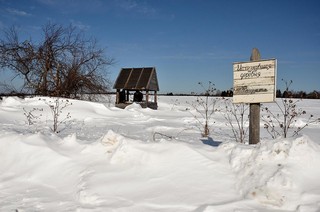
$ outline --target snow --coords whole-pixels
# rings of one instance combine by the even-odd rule
[[[218,113],[213,116],[211,137],[202,138],[189,105],[196,97],[159,96],[159,110],[143,109],[137,104],[132,104],[124,110],[114,107],[109,98],[102,98],[99,103],[75,100],[69,100],[73,104],[63,109],[60,118],[65,118],[68,112],[72,116],[59,125],[59,133],[52,133],[52,115],[46,102],[51,101],[48,97],[39,97],[21,99],[16,97],[5,97],[0,104],[0,211],[17,211],[21,212],[46,211],[113,211],[117,212],[130,211],[184,212],[247,211],[290,211],[305,212],[320,211],[320,156],[319,123],[312,123],[296,137],[271,139],[261,123],[261,142],[256,145],[236,143],[232,137],[232,132],[222,114]],[[316,117],[320,117],[320,100],[303,100],[297,105]],[[24,113],[34,109],[34,124],[30,126]],[[309,116],[297,119],[298,126],[305,123]],[[268,102],[267,106],[272,110],[278,110],[276,105]]]

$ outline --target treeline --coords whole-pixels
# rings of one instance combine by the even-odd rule
[[[304,91],[287,91],[281,92],[281,90],[277,90],[276,93],[276,97],[279,98],[294,98],[311,99],[320,99],[320,91],[316,91],[316,90],[313,91],[308,93]]]
[[[317,91],[315,90],[311,92],[299,91],[284,91],[282,92],[279,88],[276,92],[276,97],[279,98],[291,98],[310,99],[320,99],[320,91]],[[231,97],[233,96],[233,92],[232,90],[228,90],[220,91],[219,90],[212,94],[204,93],[195,94],[197,93],[185,94],[175,94],[171,92],[170,92],[165,95],[172,96],[205,96],[210,95],[208,96],[227,97]]]
[[[311,99],[320,99],[320,91],[315,90],[311,92],[299,91],[286,91],[282,92],[279,88],[276,92],[276,97],[279,98],[290,98]],[[177,94],[170,92],[166,94],[160,94],[158,95],[175,96],[206,96],[227,97],[231,97],[233,96],[233,92],[232,90],[220,91],[219,90],[213,94],[203,93],[195,94],[197,93],[185,94],[181,93]],[[8,93],[2,92],[4,93],[0,93],[0,100],[2,98],[1,97],[16,96],[23,98],[26,96],[37,96],[36,94],[13,92]],[[115,94],[115,92],[110,91],[112,92],[94,93],[90,93],[93,95],[106,95]],[[87,95],[91,95],[88,92]]]

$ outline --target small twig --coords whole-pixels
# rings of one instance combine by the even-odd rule
[[[159,135],[163,137],[169,138],[171,141],[173,138],[173,136],[170,136],[162,133],[156,132],[153,134],[153,141],[157,140],[155,139],[156,135]]]

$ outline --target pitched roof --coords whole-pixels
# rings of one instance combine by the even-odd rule
[[[117,78],[113,88],[116,89],[137,90],[142,90],[159,91],[159,87],[157,77],[156,71],[155,67],[146,67],[142,68],[122,68]]]

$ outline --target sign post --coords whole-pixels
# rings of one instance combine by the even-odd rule
[[[256,144],[260,142],[260,103],[251,103],[250,105],[249,124],[249,144]],[[261,57],[259,52],[258,49],[254,48],[252,51],[251,58],[250,56],[250,61],[257,61],[261,60]]]
[[[275,102],[276,98],[276,59],[266,60],[262,60],[258,49],[254,48],[250,58],[250,62],[242,62],[233,64],[234,77],[234,86],[233,103],[250,103],[249,126],[249,144],[256,144],[260,142],[260,102]]]

